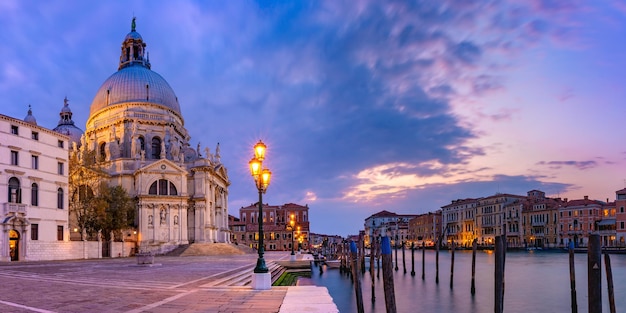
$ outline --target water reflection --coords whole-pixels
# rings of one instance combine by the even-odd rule
[[[473,297],[470,292],[471,282],[471,251],[456,251],[453,284],[450,289],[450,252],[440,251],[439,284],[435,284],[435,251],[426,250],[425,280],[421,280],[421,251],[415,251],[415,276],[411,276],[411,256],[409,251],[406,256],[407,274],[403,272],[402,261],[399,257],[399,269],[394,275],[396,302],[398,312],[466,312],[471,313],[494,312],[494,255],[484,252],[477,253],[476,272],[476,293]],[[508,252],[506,258],[504,308],[504,312],[571,312],[568,253],[536,251],[534,252]],[[335,269],[324,268],[323,274],[314,266],[312,277],[316,285],[326,286],[341,312],[356,312],[356,305],[354,289],[350,277]],[[626,311],[626,255],[611,255],[617,312]],[[382,282],[382,271],[379,278],[374,277],[376,302],[371,302],[371,282],[369,272],[361,276],[364,307],[366,312],[386,312]],[[576,254],[576,287],[579,312],[587,312],[587,254]],[[606,278],[603,265],[603,312],[609,312]]]

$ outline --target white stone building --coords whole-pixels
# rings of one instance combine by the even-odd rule
[[[184,121],[178,99],[165,79],[153,71],[145,49],[146,45],[140,34],[136,32],[134,18],[131,30],[123,40],[118,70],[104,81],[94,98],[90,108],[90,113],[81,142],[72,153],[82,153],[86,150],[96,150],[96,160],[110,177],[110,185],[120,185],[126,189],[129,195],[137,200],[137,241],[140,249],[158,252],[165,252],[179,245],[194,242],[230,242],[230,232],[228,228],[228,187],[230,183],[226,169],[221,162],[218,143],[213,155],[207,147],[202,151],[199,143],[195,149],[190,146],[190,136],[184,126]]]
[[[0,114],[0,196],[0,261],[8,261],[54,259],[60,258],[46,254],[53,250],[62,251],[56,247],[65,246],[69,240],[68,217],[68,151],[69,137],[39,126],[38,126],[30,108],[24,121]]]

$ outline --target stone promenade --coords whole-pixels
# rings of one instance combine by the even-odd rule
[[[274,287],[270,290],[258,291],[246,286],[256,262],[257,254],[236,255],[173,257],[156,257],[153,266],[137,266],[135,258],[123,258],[91,260],[0,263],[0,312],[171,312],[338,312],[325,287],[312,286]],[[264,255],[269,268],[275,265],[274,261],[289,260],[289,252],[269,252]]]

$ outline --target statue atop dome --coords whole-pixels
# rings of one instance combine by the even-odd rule
[[[131,25],[131,32],[135,32],[136,30],[136,17],[133,17]]]

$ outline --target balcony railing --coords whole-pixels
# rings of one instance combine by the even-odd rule
[[[27,211],[27,206],[26,204],[18,203],[5,203],[4,206],[4,214],[16,214],[26,215]]]

